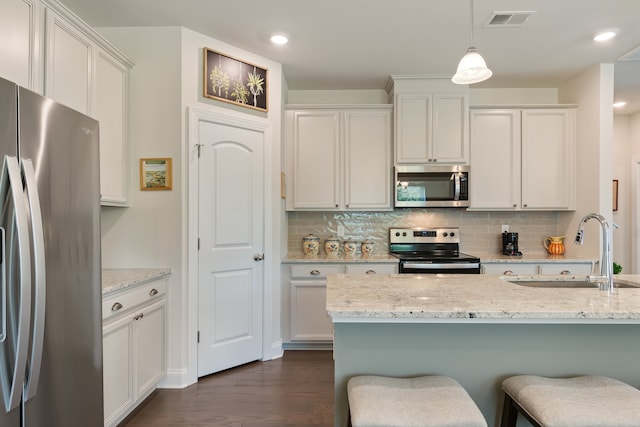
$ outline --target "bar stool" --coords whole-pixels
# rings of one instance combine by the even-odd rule
[[[403,427],[416,426],[427,427],[432,426],[445,427],[486,427],[487,423],[479,409],[463,387],[454,379],[443,376],[424,376],[409,378],[402,378],[365,375],[350,378],[347,385],[348,398],[350,411],[350,425],[354,427]]]
[[[599,376],[582,376],[570,378],[551,378],[528,375],[518,375],[503,380],[502,386],[505,396],[501,422],[501,427],[516,427],[518,412],[536,427],[586,427],[590,426],[607,427],[640,426],[640,390],[620,381],[611,378]]]

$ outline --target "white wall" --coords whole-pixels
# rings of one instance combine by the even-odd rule
[[[623,197],[629,199],[629,205],[624,206],[629,210],[628,215],[631,219],[626,223],[630,227],[627,232],[631,237],[631,244],[626,248],[631,254],[631,261],[627,268],[623,267],[625,273],[636,273],[640,272],[640,222],[638,219],[640,212],[638,205],[640,202],[640,173],[638,164],[640,163],[640,113],[637,113],[629,117],[628,126],[628,142],[629,151],[627,161],[631,160],[630,174],[625,181],[626,185],[621,186],[620,190],[624,190],[619,196],[622,202]]]
[[[520,105],[524,104],[528,105],[543,104],[558,104],[558,90],[555,88],[511,88],[499,89],[495,88],[491,89],[474,89],[472,86],[469,91],[469,101],[470,105]]]
[[[621,115],[614,116],[613,139],[613,179],[618,179],[618,210],[613,212],[613,221],[621,227],[613,232],[613,243],[614,261],[622,265],[624,273],[632,273],[631,254],[631,250],[633,237],[631,215],[631,182],[632,152],[631,141],[629,136],[630,124],[630,117]]]
[[[181,307],[187,272],[183,261],[182,240],[184,215],[182,203],[184,181],[182,177],[182,151],[180,65],[180,28],[146,28],[142,30],[136,28],[98,29],[102,34],[134,61],[135,65],[130,74],[129,91],[130,120],[129,159],[129,192],[130,208],[102,208],[102,244],[103,264],[104,268],[170,267],[173,273],[168,277],[168,366],[171,372],[180,372],[185,366],[185,339],[183,330]],[[139,159],[144,157],[171,157],[173,161],[173,191],[142,192],[139,188]]]
[[[272,194],[280,194],[280,152],[282,113],[283,78],[280,64],[180,27],[137,27],[133,28],[102,28],[97,30],[131,58],[135,65],[131,73],[130,124],[130,171],[131,206],[127,208],[103,208],[103,266],[112,268],[169,267],[174,270],[169,279],[168,354],[168,376],[163,385],[167,387],[182,387],[196,380],[196,342],[197,310],[193,302],[197,297],[197,288],[189,279],[189,229],[188,170],[191,149],[188,144],[187,107],[191,105],[225,111],[233,115],[251,115],[267,118],[272,124],[272,146],[265,149],[265,155],[273,157],[268,178],[272,188],[265,227],[267,231],[265,254],[267,260],[265,286],[266,310],[265,359],[281,355],[280,320],[280,272],[279,268],[282,215],[282,204]],[[203,50],[205,46],[246,61],[263,65],[269,70],[269,113],[264,113],[202,97]],[[138,162],[140,157],[173,157],[173,191],[161,192],[141,192],[138,187]]]
[[[561,229],[573,240],[579,220],[585,215],[592,212],[600,212],[611,224],[612,218],[612,194],[611,189],[612,175],[613,121],[613,64],[601,64],[574,78],[559,88],[559,103],[578,104],[576,129],[577,147],[576,170],[577,185],[576,212],[561,215]],[[566,245],[566,256],[597,257],[601,246],[600,230],[596,222],[592,221],[585,226],[586,236],[584,246]]]
[[[382,89],[378,90],[289,90],[287,103],[290,104],[385,104],[389,103],[389,96],[385,90]]]

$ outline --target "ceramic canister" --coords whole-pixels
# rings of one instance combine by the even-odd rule
[[[373,251],[373,245],[374,245],[372,241],[367,240],[362,243],[361,248],[362,255],[365,256],[371,255],[371,254]]]
[[[344,242],[344,251],[346,256],[354,256],[356,252],[358,244],[357,242],[350,239],[348,239],[348,240]]]
[[[320,239],[312,234],[308,234],[310,235],[303,237],[303,249],[304,255],[318,255],[320,243]]]
[[[334,236],[331,236],[325,240],[325,250],[327,255],[330,256],[334,256],[334,257],[339,255],[340,245],[340,240]]]

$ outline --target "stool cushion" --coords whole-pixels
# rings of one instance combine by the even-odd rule
[[[615,379],[598,376],[584,376],[569,378],[550,378],[527,375],[509,377],[503,381],[502,389],[535,420],[540,424],[547,427],[599,426],[604,427],[640,426],[640,390]]]
[[[486,421],[480,411],[466,391],[459,383],[451,378],[442,376],[425,376],[410,378],[397,378],[365,375],[353,377],[348,381],[347,389],[352,425],[356,427],[423,427],[432,426],[487,427]]]

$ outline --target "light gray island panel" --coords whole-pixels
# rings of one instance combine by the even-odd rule
[[[502,404],[501,381],[508,376],[523,373],[549,376],[606,375],[640,388],[640,289],[621,289],[614,295],[607,296],[594,289],[536,289],[505,283],[496,276],[447,278],[443,279],[404,275],[369,278],[356,275],[329,276],[327,299],[327,309],[334,322],[336,426],[346,426],[348,413],[346,382],[352,375],[367,374],[406,376],[430,374],[446,375],[456,379],[465,387],[481,409],[490,426],[498,426]],[[627,276],[625,280],[638,282],[637,277]],[[508,304],[514,305],[514,312],[509,311]],[[524,420],[519,425],[529,425]]]

